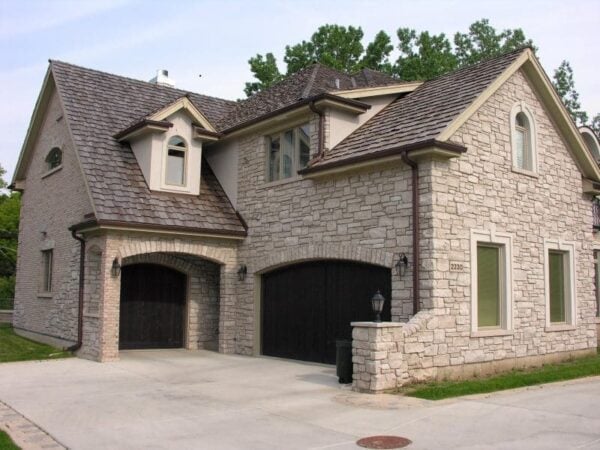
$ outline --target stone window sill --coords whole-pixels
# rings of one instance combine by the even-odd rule
[[[552,332],[571,331],[576,330],[576,326],[569,324],[558,324],[556,325],[550,325],[545,327],[545,332]]]
[[[515,166],[513,166],[512,169],[513,172],[517,173],[534,178],[538,179],[539,177],[538,173],[528,170],[519,168]]]
[[[61,170],[63,166],[61,165],[58,166],[44,173],[41,177],[43,179]]]
[[[491,329],[489,330],[482,330],[472,331],[470,336],[474,338],[485,337],[511,336],[515,334],[512,330],[498,329]]]
[[[294,176],[278,180],[267,182],[263,185],[258,187],[257,190],[266,189],[283,185],[301,180],[303,178],[300,176],[296,175]]]
[[[37,295],[38,298],[52,298],[53,296],[53,294],[49,292],[39,292]]]

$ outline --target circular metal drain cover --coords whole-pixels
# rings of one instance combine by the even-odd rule
[[[403,437],[397,436],[373,436],[369,437],[363,438],[356,442],[356,444],[362,447],[370,449],[394,449],[403,448],[407,446],[413,442],[408,439]]]

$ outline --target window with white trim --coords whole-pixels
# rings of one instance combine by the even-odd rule
[[[44,293],[52,293],[52,282],[53,260],[53,249],[42,250],[42,280],[41,291]]]
[[[513,107],[510,118],[511,124],[511,135],[513,159],[513,169],[520,171],[535,173],[537,172],[536,138],[535,133],[535,124],[533,116],[523,104],[519,103]]]
[[[310,159],[310,125],[306,123],[297,127],[283,131],[268,137],[267,142],[268,155],[267,156],[267,181],[275,181],[292,177],[296,175],[297,171],[305,167]]]
[[[473,231],[471,236],[472,298],[472,332],[478,332],[512,330],[512,281],[511,272],[512,244],[510,236],[503,234],[484,231]]]
[[[574,244],[558,241],[546,240],[545,245],[545,271],[546,303],[546,323],[548,327],[564,325],[575,325],[575,261],[574,257],[575,249]]]
[[[169,139],[167,149],[167,155],[165,175],[165,184],[176,186],[185,186],[186,182],[185,172],[186,170],[186,162],[187,150],[185,142],[180,136],[175,136]]]

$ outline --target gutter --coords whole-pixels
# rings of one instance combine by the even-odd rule
[[[319,116],[318,141],[318,151],[316,157],[320,159],[323,155],[324,151],[324,112],[320,109],[315,106],[315,102],[314,100],[309,103],[309,107],[311,111],[312,111]]]
[[[419,181],[418,164],[409,158],[408,154],[405,151],[401,156],[404,163],[411,167],[412,177],[412,233],[413,277],[413,316],[417,314],[420,308],[420,256],[419,252],[420,242],[420,228],[419,215],[420,211],[419,194]]]
[[[70,228],[72,237],[80,242],[80,253],[79,276],[78,305],[78,312],[77,343],[66,350],[74,352],[81,348],[83,339],[83,312],[84,294],[85,272],[85,260],[86,242],[84,238],[77,236],[77,231],[71,227]]]

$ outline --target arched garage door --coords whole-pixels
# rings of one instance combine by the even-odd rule
[[[389,321],[391,317],[390,297],[391,287],[391,270],[378,266],[333,260],[302,263],[285,267],[263,275],[262,310],[262,351],[264,355],[331,364],[335,364],[335,340],[340,339],[351,339],[351,321],[371,321],[373,317],[370,300],[378,289],[387,298],[381,320]]]
[[[121,278],[121,288],[119,345],[121,349],[160,348],[177,348],[183,346],[184,316],[184,311],[186,291],[186,275],[164,266],[152,264],[135,264],[122,267]]]

